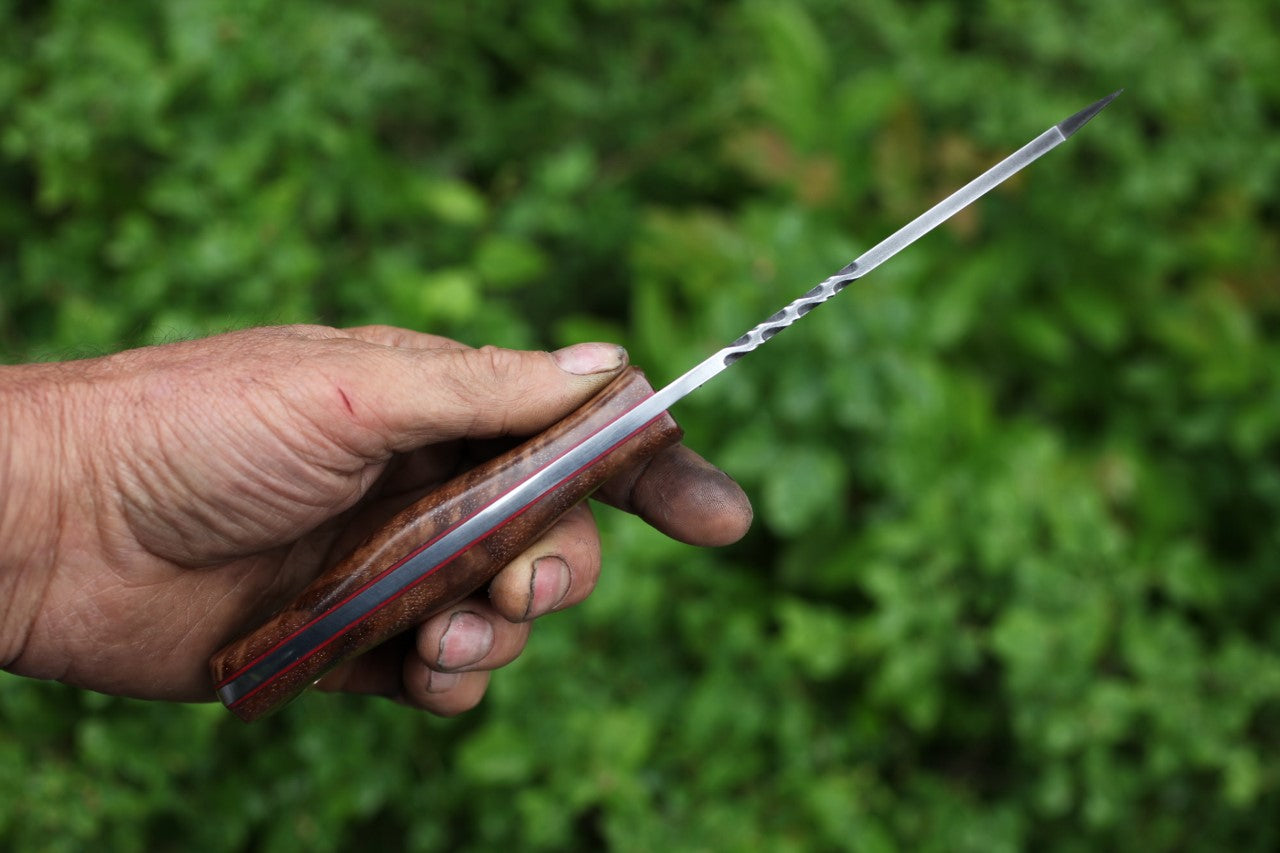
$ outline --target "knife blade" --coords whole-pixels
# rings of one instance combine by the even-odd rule
[[[753,328],[655,393],[637,370],[629,368],[605,390],[561,422],[517,448],[466,472],[404,510],[261,626],[216,653],[210,661],[217,696],[235,714],[248,722],[280,708],[335,666],[412,627],[477,590],[568,510],[610,477],[677,441],[681,433],[667,413],[671,406],[1016,173],[1068,139],[1120,94],[1119,90],[1055,124]]]

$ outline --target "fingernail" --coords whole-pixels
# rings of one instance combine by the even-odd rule
[[[440,641],[436,665],[442,669],[450,670],[474,664],[486,656],[493,647],[494,639],[493,629],[489,622],[474,612],[463,611],[453,614]]]
[[[558,366],[567,372],[578,375],[587,375],[614,371],[624,364],[626,354],[623,348],[614,344],[600,343],[581,343],[558,350],[552,354]]]
[[[440,693],[445,692],[455,687],[461,679],[461,673],[451,672],[446,673],[433,670],[428,670],[429,675],[426,689],[428,693]]]
[[[569,590],[571,582],[571,572],[565,560],[558,556],[543,556],[533,562],[530,585],[531,599],[527,617],[532,618],[552,611],[562,603]]]

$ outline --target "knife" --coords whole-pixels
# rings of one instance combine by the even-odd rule
[[[218,697],[236,715],[249,722],[282,707],[332,668],[406,630],[478,590],[567,511],[611,477],[678,441],[681,433],[666,411],[677,402],[750,352],[1074,134],[1124,90],[1119,90],[1057,123],[725,347],[655,393],[637,369],[629,368],[594,398],[554,426],[507,453],[467,471],[399,513],[264,624],[213,655],[210,664]]]

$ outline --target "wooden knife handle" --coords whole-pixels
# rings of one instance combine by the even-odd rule
[[[250,722],[284,705],[335,666],[412,627],[477,590],[551,526],[564,513],[614,475],[678,441],[682,431],[665,412],[538,494],[510,506],[512,489],[562,457],[653,393],[640,370],[629,368],[608,387],[558,424],[514,449],[460,475],[398,514],[260,627],[214,654],[210,663],[219,698],[238,716]],[[486,530],[498,507],[496,526]]]

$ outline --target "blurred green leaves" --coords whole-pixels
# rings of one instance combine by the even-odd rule
[[[1280,46],[1267,9],[1249,0],[1131,4],[732,2],[423,4],[384,0],[360,6],[185,0],[168,4],[0,3],[0,359],[64,358],[261,322],[394,323],[481,342],[532,348],[614,338],[661,384],[742,332],[1036,132],[1120,85],[1128,92],[1073,141],[680,405],[689,443],[733,473],[756,501],[757,525],[742,545],[698,552],[601,509],[607,556],[601,586],[587,605],[540,623],[525,658],[499,675],[482,710],[456,721],[425,721],[393,706],[314,696],[259,727],[242,728],[219,709],[152,706],[0,679],[0,840],[17,850],[84,848],[341,849],[357,844],[415,849],[831,849],[880,850],[1275,849],[1280,790],[1280,341],[1279,180]]]

